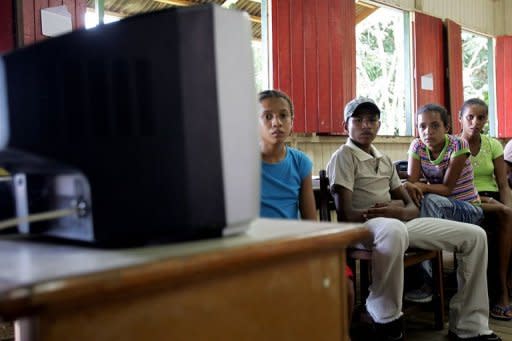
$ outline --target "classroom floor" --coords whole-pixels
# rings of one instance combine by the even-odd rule
[[[449,340],[447,336],[448,330],[448,320],[445,321],[445,328],[442,330],[433,330],[433,314],[429,304],[415,304],[414,310],[406,312],[405,316],[406,338],[409,341],[445,341]],[[359,307],[354,314],[354,322],[351,329],[351,337],[352,341],[365,341],[377,339],[371,327],[371,322],[367,314],[360,310],[364,308]],[[443,252],[443,262],[445,277],[445,299],[446,319],[448,317],[449,298],[455,293],[455,281],[453,275],[453,254],[447,252]],[[500,321],[489,318],[490,328],[505,341],[512,341],[512,321]]]
[[[445,341],[449,340],[447,336],[448,330],[448,325],[446,322],[444,330],[432,330],[432,313],[427,311],[414,313],[413,315],[409,314],[406,317],[406,339],[409,341]],[[351,331],[351,337],[352,341],[367,341],[376,339],[375,335],[367,323],[355,323],[355,325]],[[512,341],[512,321],[498,321],[490,318],[490,328],[496,333],[505,341]]]
[[[0,341],[8,341],[13,340],[14,334],[14,329],[12,323],[2,322],[0,322]]]

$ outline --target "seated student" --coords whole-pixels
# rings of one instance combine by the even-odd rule
[[[291,134],[293,126],[293,106],[290,99],[285,93],[275,90],[268,90],[259,93],[259,101],[261,108],[259,120],[260,139],[260,147],[262,159],[261,216],[266,217],[275,217],[279,218],[316,220],[316,213],[312,183],[312,162],[303,152],[285,145],[286,138]]]
[[[498,249],[498,268],[499,290],[496,302],[492,305],[490,313],[491,317],[502,320],[512,320],[512,308],[509,301],[507,279],[511,256],[512,240],[512,196],[508,184],[505,164],[503,154],[503,147],[499,141],[481,133],[488,120],[488,108],[485,102],[475,97],[464,102],[459,114],[462,130],[461,137],[468,142],[470,151],[470,159],[474,173],[474,182],[482,201],[482,208],[486,217],[491,216],[497,225],[496,238]]]
[[[434,104],[428,104],[419,109],[417,113],[418,130],[420,134],[420,138],[414,140],[411,144],[409,152],[409,182],[405,185],[417,205],[421,205],[421,215],[427,217],[436,217],[477,224],[482,221],[485,213],[498,216],[498,220],[503,222],[503,228],[498,229],[502,239],[500,243],[500,251],[503,255],[508,254],[504,259],[506,266],[499,274],[501,290],[498,300],[493,306],[490,313],[493,318],[508,320],[512,318],[508,305],[507,272],[510,255],[510,226],[506,223],[512,221],[512,213],[510,209],[495,200],[485,196],[483,204],[474,184],[473,166],[469,157],[471,152],[467,141],[456,136],[446,134],[449,127],[447,109]],[[491,159],[486,166],[492,167],[493,156],[490,150],[484,153]],[[474,116],[469,109],[473,105],[469,105],[463,110],[470,118]],[[469,128],[466,122],[462,121],[468,137],[470,129],[474,131],[475,127]],[[504,172],[504,165],[498,165],[497,172]],[[426,178],[426,183],[418,182],[422,174]],[[483,148],[488,149],[489,140],[484,140]],[[481,155],[476,163],[482,163],[485,156]]]
[[[512,140],[509,140],[506,145],[504,149],[504,160],[507,166],[507,177],[509,186],[512,190]]]
[[[447,134],[449,127],[449,117],[445,108],[435,104],[427,104],[417,110],[417,126],[420,137],[413,140],[409,148],[408,169],[408,179],[405,186],[416,205],[421,208],[421,217],[434,217],[450,219],[469,223],[478,224],[483,220],[483,211],[481,207],[481,201],[473,182],[473,170],[468,157],[470,153],[467,142],[456,136]],[[427,182],[419,182],[423,175]]]
[[[302,151],[285,146],[285,140],[292,133],[294,113],[292,102],[286,94],[277,90],[267,90],[259,93],[260,112],[259,117],[260,145],[262,160],[261,204],[260,213],[261,217],[276,218],[317,220],[312,183],[312,162]],[[347,276],[349,311],[348,320],[350,324],[354,301],[354,292],[351,269],[346,267],[345,272]]]
[[[473,171],[470,162],[467,158],[469,151],[466,142],[455,136],[447,135],[449,128],[449,118],[446,109],[434,104],[427,104],[419,109],[416,114],[418,118],[417,124],[420,137],[412,141],[409,149],[408,168],[408,181],[404,185],[416,205],[421,208],[420,217],[433,217],[449,219],[470,223],[479,224],[483,219],[483,211],[480,206],[480,200],[473,184]],[[431,274],[420,267],[413,267],[411,274],[415,274],[412,279],[418,278],[420,273],[425,281],[419,289],[410,291],[405,294],[405,299],[413,301],[420,301],[425,297],[431,297],[431,292],[429,280]],[[423,262],[424,269],[430,267],[430,261]],[[428,183],[423,183],[419,181],[422,177],[426,178]]]
[[[392,161],[372,144],[380,127],[380,110],[372,100],[367,98],[357,98],[348,103],[345,108],[345,126],[350,138],[332,156],[327,166],[327,173],[339,215],[346,221],[365,221],[375,237],[372,245],[367,245],[373,249],[372,270],[372,283],[367,301],[367,309],[376,323],[387,325],[386,332],[389,340],[399,340],[402,335],[396,322],[401,316],[403,281],[403,254],[406,247],[410,246],[433,250],[445,249],[451,252],[456,251],[458,260],[458,291],[450,301],[450,314],[449,337],[453,340],[502,340],[488,328],[488,319],[489,311],[485,271],[487,266],[487,241],[485,232],[479,227],[475,225],[434,218],[417,218],[420,212],[402,185]],[[396,238],[378,237],[383,231],[398,231]],[[391,199],[401,200],[403,205],[396,205]],[[403,238],[404,246],[397,238]],[[385,258],[379,253],[384,252]]]

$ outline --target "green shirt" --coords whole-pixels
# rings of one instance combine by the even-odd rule
[[[478,192],[488,191],[495,192],[500,192],[495,177],[493,160],[503,155],[503,147],[499,141],[486,135],[481,135],[481,146],[478,154],[474,156],[472,154],[470,157],[474,172],[474,183]]]

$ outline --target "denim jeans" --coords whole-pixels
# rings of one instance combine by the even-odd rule
[[[422,201],[420,216],[423,217],[428,217],[439,218],[474,224],[478,225],[482,221],[484,217],[482,208],[474,205],[466,201],[459,200],[445,197],[440,195],[430,193],[425,195]]]

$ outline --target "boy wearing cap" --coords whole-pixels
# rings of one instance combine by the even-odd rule
[[[327,173],[339,216],[342,220],[357,222],[365,221],[374,236],[373,242],[365,247],[372,249],[372,283],[369,296],[366,303],[367,309],[374,321],[379,337],[384,340],[403,340],[401,315],[403,287],[403,254],[408,246],[434,250],[443,249],[457,254],[458,266],[457,270],[459,282],[457,291],[450,303],[450,327],[449,335],[451,340],[502,340],[488,328],[489,305],[488,301],[486,275],[487,259],[487,240],[484,230],[475,225],[434,218],[419,218],[419,211],[401,184],[395,168],[390,158],[371,145],[380,127],[380,111],[374,101],[368,98],[360,97],[349,102],[344,110],[345,119],[344,126],[350,138],[332,156],[327,166]]]

